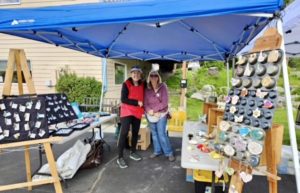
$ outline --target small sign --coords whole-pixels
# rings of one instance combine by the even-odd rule
[[[187,79],[182,79],[180,83],[180,87],[183,88],[187,88]]]

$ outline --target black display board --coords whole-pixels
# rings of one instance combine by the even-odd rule
[[[22,141],[38,139],[45,138],[49,138],[49,133],[46,114],[45,105],[45,101],[43,97],[14,97],[16,98],[0,99],[0,143],[8,143]]]
[[[55,94],[47,94],[39,95],[39,96],[44,98],[46,103],[46,111],[48,122],[49,125],[65,122],[76,119],[78,118],[72,107],[65,94],[57,93]]]

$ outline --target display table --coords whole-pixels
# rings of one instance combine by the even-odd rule
[[[182,150],[181,161],[181,165],[183,168],[192,169],[196,169],[214,171],[218,169],[219,161],[219,160],[211,158],[208,153],[204,153],[197,149],[196,145],[189,144],[188,134],[193,134],[195,140],[196,139],[197,139],[196,135],[200,130],[204,132],[208,131],[207,130],[207,125],[204,124],[199,122],[195,122],[187,121],[184,125],[184,129],[182,139]],[[193,150],[188,150],[188,146],[193,146]]]
[[[57,142],[54,142],[54,144],[63,144],[72,140],[81,135],[94,130],[95,128],[99,128],[100,130],[100,135],[101,133],[101,125],[108,122],[113,120],[117,118],[117,114],[110,114],[109,116],[105,116],[98,118],[98,120],[91,123],[90,126],[82,130],[76,131],[72,133],[72,134],[68,136],[62,137],[62,140]],[[101,138],[103,137],[101,136],[100,136]]]

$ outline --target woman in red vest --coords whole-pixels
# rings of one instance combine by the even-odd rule
[[[129,156],[132,160],[139,161],[143,158],[136,153],[136,147],[138,139],[138,135],[140,127],[141,119],[144,112],[143,106],[144,96],[144,83],[141,79],[142,69],[137,66],[133,66],[130,71],[131,77],[126,80],[122,85],[121,98],[121,111],[120,115],[121,119],[121,129],[119,137],[118,145],[119,153],[119,158],[117,159],[117,163],[120,168],[127,168],[128,166],[123,156],[123,152],[125,147],[129,129],[131,124],[132,131],[131,148],[130,156]]]

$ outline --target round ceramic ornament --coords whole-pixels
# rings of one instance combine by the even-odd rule
[[[263,130],[259,128],[254,128],[256,129],[252,129],[250,133],[250,136],[252,140],[258,141],[262,141],[264,138],[265,134],[264,130]]]
[[[263,150],[263,146],[261,144],[254,141],[251,141],[249,142],[247,147],[249,152],[254,155],[259,155],[261,154]]]
[[[274,79],[269,76],[265,76],[262,80],[261,82],[264,87],[269,89],[274,87],[276,82],[275,81]]]
[[[232,156],[235,154],[235,150],[234,149],[231,145],[228,144],[224,146],[224,151],[226,155],[231,157]]]
[[[249,127],[241,127],[239,130],[239,132],[240,136],[245,137],[249,134],[251,130],[250,129]]]
[[[252,155],[247,159],[249,160],[247,160],[249,164],[253,167],[257,167],[258,166],[260,162],[260,158],[258,156]]]

